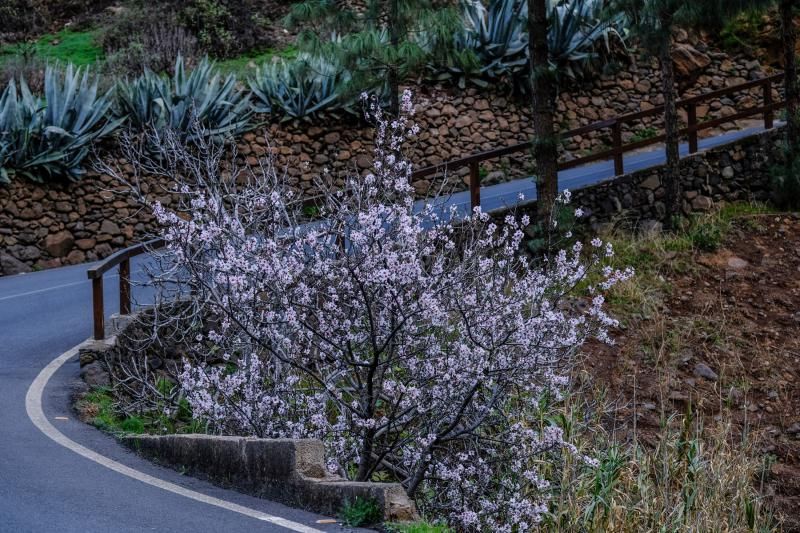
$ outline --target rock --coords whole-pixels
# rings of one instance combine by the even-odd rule
[[[658,175],[654,174],[640,183],[640,187],[651,190],[659,189],[660,185],[660,179]]]
[[[800,422],[795,422],[787,428],[786,433],[792,435],[796,437],[800,437]]]
[[[708,211],[712,208],[713,204],[713,200],[711,198],[704,196],[697,196],[692,200],[691,205],[693,211]]]
[[[681,392],[677,391],[671,391],[668,395],[668,399],[674,401],[686,401],[689,399],[687,395]]]
[[[360,169],[368,169],[372,167],[372,157],[366,154],[361,154],[357,156],[356,161],[357,164]]]
[[[73,265],[82,263],[86,261],[86,256],[84,252],[79,250],[73,250],[66,256],[65,260],[67,263]]]
[[[326,134],[324,137],[324,142],[329,145],[334,145],[338,143],[341,137],[339,133],[337,132],[333,132]]]
[[[121,231],[118,225],[114,222],[106,219],[107,220],[103,220],[100,228],[100,232],[106,234],[114,236],[119,235]]]
[[[722,171],[722,177],[726,179],[730,179],[734,177],[735,173],[734,169],[730,166],[726,166]]]
[[[462,128],[470,126],[473,122],[473,118],[466,114],[458,117],[455,122],[455,128]]]
[[[23,273],[31,272],[32,268],[23,262],[8,254],[4,253],[0,253],[0,275],[13,275]]]
[[[651,219],[647,219],[642,221],[639,225],[639,230],[642,235],[647,236],[652,236],[659,235],[663,230],[663,224],[656,220]]]
[[[52,257],[62,257],[71,251],[75,243],[73,235],[69,231],[65,230],[54,234],[49,235],[45,238],[43,247]]]
[[[733,256],[728,259],[727,264],[730,268],[737,270],[743,269],[750,265],[746,260]]]
[[[105,371],[99,362],[93,362],[83,367],[80,373],[82,379],[91,387],[109,387],[111,382],[109,373]]]
[[[712,370],[709,366],[703,363],[698,363],[694,368],[693,373],[697,376],[712,381],[717,381],[718,377],[717,373]]]
[[[712,63],[709,56],[700,52],[692,46],[684,43],[674,45],[671,55],[675,66],[675,72],[678,77],[683,78],[688,78],[697,75]]]

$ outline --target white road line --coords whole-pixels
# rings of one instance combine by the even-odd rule
[[[0,301],[3,301],[24,296],[28,296],[59,289],[64,288],[85,284],[89,282],[88,278],[86,280],[58,285],[35,290],[11,295],[7,296],[0,297]],[[108,277],[118,276],[118,273],[113,275],[109,275]]]
[[[230,502],[194,491],[144,473],[108,458],[75,442],[56,429],[45,416],[42,406],[42,397],[45,386],[58,369],[66,362],[77,355],[79,349],[91,341],[86,341],[56,358],[41,371],[29,388],[26,395],[26,409],[29,418],[45,435],[59,444],[84,457],[119,473],[147,484],[194,500],[241,514],[259,520],[271,523],[296,532],[305,533],[323,533],[319,530],[284,518],[271,515]]]

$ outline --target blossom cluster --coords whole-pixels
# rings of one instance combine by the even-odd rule
[[[528,218],[509,214],[499,220],[477,209],[466,219],[414,201],[410,162],[402,156],[403,142],[419,131],[409,118],[413,105],[405,94],[400,118],[386,118],[378,105],[369,107],[376,122],[374,165],[371,173],[347,177],[342,188],[329,191],[319,208],[320,220],[299,224],[301,208],[289,187],[272,167],[227,181],[210,171],[183,190],[189,199],[185,217],[154,204],[170,260],[193,288],[193,297],[207,326],[195,339],[195,351],[204,355],[186,362],[180,382],[194,414],[221,432],[266,437],[318,438],[324,441],[331,470],[361,481],[382,475],[399,480],[419,503],[464,530],[522,531],[543,520],[548,486],[536,463],[548,453],[575,453],[556,426],[540,426],[528,417],[544,397],[557,398],[566,386],[570,361],[590,335],[602,338],[615,322],[604,310],[602,292],[632,274],[602,267],[603,259],[613,251],[602,243],[577,244],[541,262],[523,253]],[[598,282],[587,287],[590,271]]]

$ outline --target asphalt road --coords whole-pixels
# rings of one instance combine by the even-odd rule
[[[91,335],[90,284],[85,275],[87,264],[22,275],[0,278],[0,406],[0,514],[0,532],[219,532],[288,531],[283,528],[245,515],[189,499],[127,477],[81,456],[51,440],[36,428],[28,417],[25,406],[26,392],[39,372],[54,359]],[[320,525],[315,522],[324,517],[288,508],[279,504],[238,494],[151,464],[124,449],[113,438],[76,420],[70,406],[71,389],[78,377],[78,362],[72,359],[57,372],[44,390],[43,408],[49,421],[72,440],[118,462],[143,472],[211,496],[325,531],[342,530],[339,526]],[[483,209],[491,210],[515,203],[520,191],[529,199],[536,197],[533,182],[529,178],[482,189]],[[561,187],[574,189],[610,178],[613,174],[612,163],[600,163],[561,173]],[[626,156],[626,169],[633,170],[663,162],[663,150]],[[707,148],[760,131],[755,128],[701,141],[701,148]],[[106,310],[118,310],[115,280],[106,276]],[[449,197],[447,203],[466,211],[469,204],[468,192]],[[133,278],[141,274],[141,264],[133,263]]]
[[[285,528],[237,513],[188,499],[127,477],[78,455],[45,436],[29,421],[25,406],[26,392],[38,373],[57,356],[88,338],[91,332],[90,284],[86,277],[86,264],[22,275],[0,278],[0,406],[0,510],[0,532],[223,532],[287,532]],[[69,438],[105,456],[135,469],[193,490],[324,531],[341,531],[342,527],[316,524],[323,517],[216,487],[151,464],[126,450],[111,437],[76,420],[70,406],[71,388],[79,376],[78,360],[71,360],[57,372],[44,391],[43,407],[48,420]],[[116,309],[115,280],[109,279],[106,285],[107,309]],[[140,266],[133,264],[134,277]]]

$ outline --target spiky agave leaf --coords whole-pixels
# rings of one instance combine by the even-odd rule
[[[315,55],[301,54],[294,60],[269,63],[257,69],[255,76],[247,80],[258,101],[257,110],[261,112],[282,115],[287,118],[303,118],[313,116],[322,112],[341,110],[352,112],[352,106],[355,100],[347,89],[352,75],[336,63]]]
[[[83,176],[82,162],[88,154],[92,143],[109,134],[120,125],[121,119],[107,120],[106,114],[111,104],[110,93],[98,94],[98,81],[85,70],[69,65],[63,70],[50,66],[45,69],[44,86],[44,99],[33,95],[24,80],[19,80],[19,92],[14,81],[10,82],[0,99],[0,180],[9,180],[11,175],[21,175],[37,182],[53,179],[65,179],[75,180]]]
[[[249,96],[238,89],[236,77],[232,74],[223,79],[214,63],[205,58],[191,71],[187,71],[183,57],[177,56],[173,77],[168,80],[148,70],[133,81],[126,80],[117,84],[114,114],[119,117],[129,117],[131,126],[138,130],[154,127],[159,129],[168,128],[182,133],[185,140],[192,141],[200,134],[215,140],[220,140],[234,136],[250,129],[253,110]],[[193,127],[198,123],[202,128]]]

